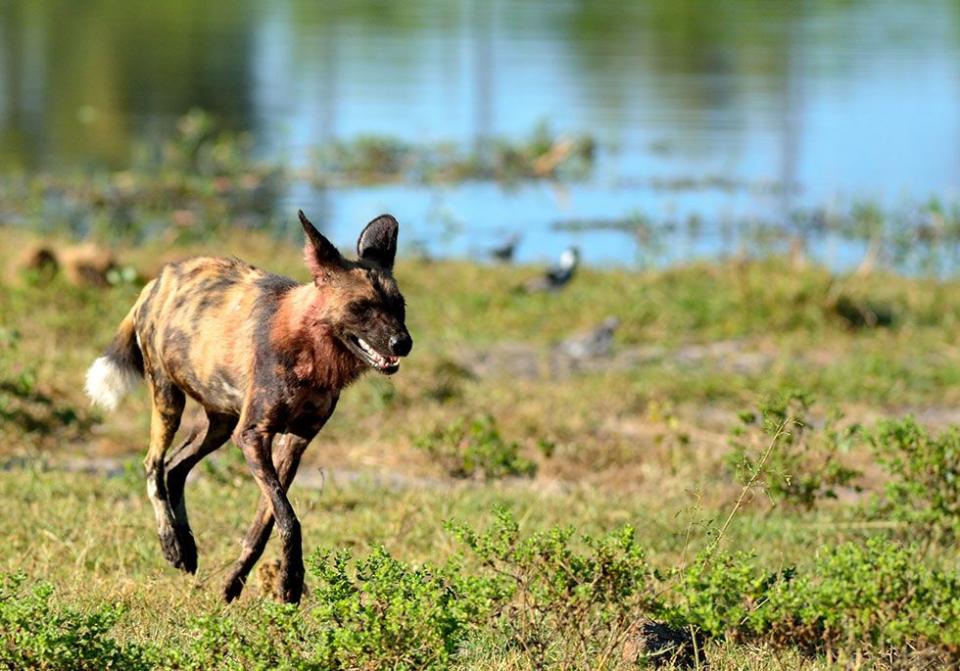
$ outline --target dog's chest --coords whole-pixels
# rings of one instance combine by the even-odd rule
[[[289,417],[291,423],[306,423],[325,422],[334,411],[339,394],[320,389],[306,389],[301,391],[291,400]]]

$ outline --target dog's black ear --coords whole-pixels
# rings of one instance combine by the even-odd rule
[[[383,214],[372,221],[365,227],[358,240],[357,247],[358,256],[364,260],[370,261],[389,271],[393,268],[397,248],[398,230],[399,225],[396,219],[388,214]]]
[[[307,218],[301,209],[298,213],[300,222],[306,234],[307,238],[304,248],[304,259],[315,279],[319,278],[342,267],[342,258],[340,253],[337,249],[326,237],[321,234]]]

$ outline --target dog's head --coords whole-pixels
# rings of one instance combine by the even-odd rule
[[[317,300],[322,322],[345,347],[361,361],[379,372],[390,375],[399,369],[400,359],[410,352],[413,342],[405,324],[405,302],[392,273],[397,246],[398,222],[390,215],[381,215],[369,223],[360,234],[357,244],[358,260],[351,261],[344,258],[332,243],[317,230],[301,211],[299,217],[307,237],[304,252],[306,263],[313,276],[314,283],[320,293]]]

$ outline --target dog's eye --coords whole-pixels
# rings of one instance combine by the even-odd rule
[[[370,301],[358,301],[351,306],[351,312],[358,320],[367,321],[375,317],[377,310],[376,306]]]

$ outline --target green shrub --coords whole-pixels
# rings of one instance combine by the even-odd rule
[[[915,548],[903,547],[881,537],[875,537],[862,544],[850,543],[824,549],[809,568],[790,581],[775,583],[766,596],[767,601],[750,616],[748,624],[753,631],[777,643],[809,649],[885,650],[922,649],[932,646],[956,656],[960,639],[960,575],[936,570],[918,560]]]
[[[499,510],[491,527],[481,533],[451,522],[449,529],[468,551],[468,557],[452,557],[440,563],[415,564],[399,560],[380,547],[355,562],[347,551],[316,553],[310,563],[312,597],[302,609],[264,603],[246,612],[242,625],[234,616],[209,616],[194,621],[190,645],[168,658],[165,665],[180,669],[226,668],[249,669],[447,669],[455,662],[470,665],[477,641],[523,658],[533,667],[590,665],[598,659],[610,660],[639,613],[650,610],[655,602],[651,570],[629,527],[601,537],[576,536],[571,528],[554,528],[524,537],[510,513]]]
[[[292,671],[296,669],[325,668],[309,661],[311,641],[303,618],[294,606],[265,602],[256,605],[241,616],[219,615],[205,615],[187,621],[187,642],[183,645],[163,649],[162,662],[157,668],[185,671],[207,671],[214,668],[220,671]]]
[[[253,607],[243,622],[228,616],[209,616],[193,621],[194,636],[190,647],[169,657],[166,663],[173,668],[202,670],[214,663],[214,668],[279,670],[296,669],[446,669],[465,639],[503,598],[505,587],[502,577],[468,574],[454,561],[418,565],[397,560],[381,547],[354,563],[349,552],[317,552],[310,561],[313,597],[303,609],[268,602]]]
[[[318,606],[309,613],[317,624],[320,637],[315,643],[319,659],[330,668],[440,669],[446,667],[467,635],[508,593],[503,579],[497,576],[470,575],[455,561],[448,561],[441,565],[425,564],[417,566],[399,561],[380,547],[357,563],[353,575],[348,569],[349,555],[345,552],[317,554],[311,572],[320,581],[314,588]]]
[[[451,476],[459,478],[479,478],[490,480],[513,476],[532,477],[536,472],[536,464],[520,456],[520,447],[518,443],[506,440],[501,436],[494,419],[487,414],[469,422],[457,421],[445,428],[439,428],[418,439],[415,444],[441,463]]]
[[[933,568],[919,560],[916,548],[901,546],[879,536],[862,543],[848,543],[823,549],[809,564],[772,573],[757,565],[753,555],[741,553],[713,558],[700,558],[689,570],[673,575],[673,601],[663,605],[662,616],[677,628],[692,627],[704,636],[763,641],[781,647],[795,647],[810,655],[832,651],[865,652],[877,655],[892,651],[914,650],[933,654],[943,663],[960,661],[960,576]]]
[[[733,430],[730,441],[732,449],[727,459],[727,465],[741,484],[760,486],[773,502],[811,510],[824,498],[836,498],[836,488],[852,485],[860,472],[843,464],[840,457],[859,442],[861,430],[858,425],[839,428],[843,415],[837,412],[829,414],[822,429],[815,429],[809,412],[815,401],[809,393],[795,390],[789,390],[772,396],[760,403],[758,410],[740,413],[741,425]]]
[[[691,627],[708,637],[735,636],[741,633],[744,625],[768,596],[772,584],[778,579],[777,575],[764,571],[756,565],[754,554],[739,552],[734,554],[717,556],[713,561],[701,556],[689,569],[669,572],[662,577],[671,584],[677,599],[676,603],[664,606],[661,615],[673,626],[683,629]],[[784,575],[788,579],[793,571],[787,571]]]
[[[474,553],[486,570],[509,579],[513,589],[490,622],[492,629],[507,648],[516,651],[528,661],[533,669],[556,663],[562,668],[593,665],[596,660],[608,660],[640,613],[650,609],[654,599],[652,571],[629,526],[600,537],[581,536],[577,544],[573,528],[556,527],[521,538],[518,525],[509,512],[500,509],[491,528],[481,534],[462,526],[449,525],[456,537]]]
[[[912,418],[883,423],[871,437],[874,455],[889,477],[882,494],[874,498],[871,507],[872,515],[904,523],[906,534],[929,541],[953,543],[960,533],[960,429],[952,427],[937,435],[931,435]]]
[[[123,614],[122,608],[111,605],[102,605],[90,612],[82,612],[71,608],[57,607],[50,602],[54,590],[50,585],[42,583],[26,590],[24,574],[0,577],[0,668],[19,669],[41,669],[47,671],[99,671],[103,670],[132,671],[146,670],[153,667],[147,649],[132,643],[120,644],[111,635],[111,631]]]
[[[432,364],[429,376],[424,385],[422,395],[429,400],[439,403],[445,403],[463,398],[465,382],[475,379],[473,373],[455,360],[447,358],[442,358]]]

